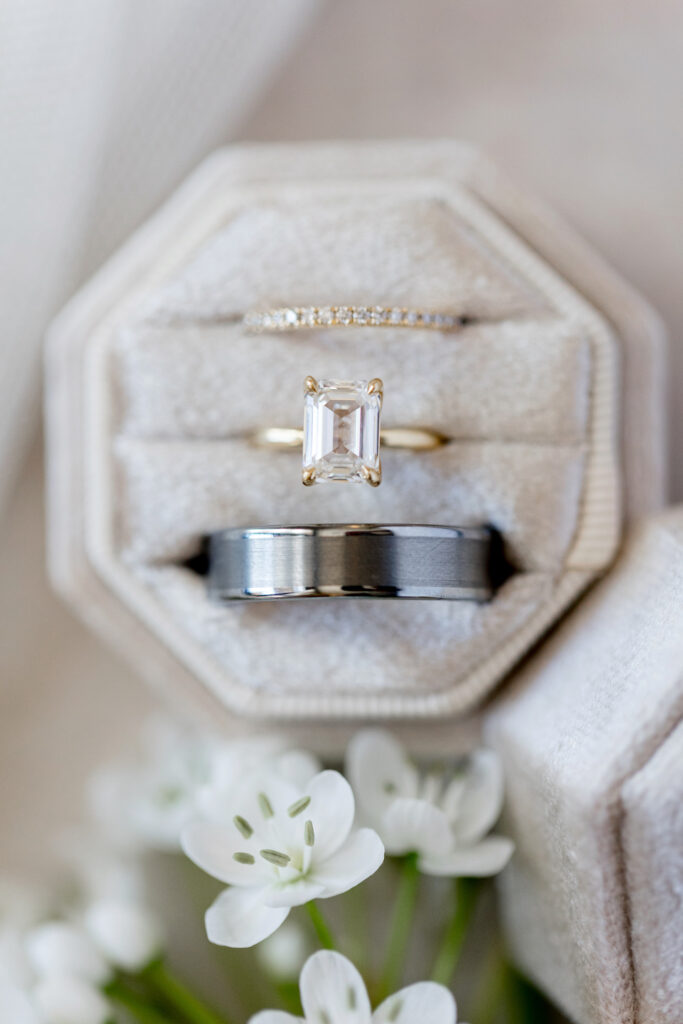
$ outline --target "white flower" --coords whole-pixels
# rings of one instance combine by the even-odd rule
[[[317,898],[328,898],[349,890],[375,872],[383,861],[384,850],[379,836],[371,829],[353,830],[355,807],[351,786],[337,771],[325,771],[313,777],[303,789],[277,776],[259,780],[262,788],[253,792],[245,790],[229,810],[230,823],[202,820],[187,826],[182,835],[183,850],[203,870],[231,886],[219,896],[205,915],[208,938],[216,944],[238,947],[253,946],[274,932],[284,922],[291,908]]]
[[[420,982],[409,986],[389,997],[373,1013],[363,979],[351,962],[339,953],[322,951],[312,955],[301,970],[300,989],[304,1019],[279,1010],[265,1010],[252,1017],[249,1024],[310,1024],[395,1024],[456,1024],[456,1004],[450,991],[443,986],[432,982]]]
[[[512,841],[504,837],[487,835],[500,814],[504,794],[502,770],[498,757],[493,751],[479,750],[472,754],[464,771],[449,776],[443,772],[421,774],[392,735],[382,730],[367,730],[356,734],[349,745],[347,756],[347,773],[354,787],[362,815],[380,833],[388,853],[398,855],[414,852],[418,854],[420,871],[434,875],[476,877],[497,874],[505,865],[515,849]]]
[[[234,788],[257,773],[275,772],[294,781],[306,782],[319,768],[318,762],[308,754],[288,749],[287,742],[283,737],[261,737],[230,742],[163,718],[154,718],[145,728],[140,756],[102,769],[93,777],[90,787],[90,804],[95,818],[113,846],[125,851],[143,847],[171,851],[178,851],[181,829],[201,811],[203,815],[220,818],[221,809],[232,796]]]
[[[257,790],[270,778],[275,776],[288,782],[301,789],[322,769],[319,760],[308,752],[290,748],[285,738],[277,736],[258,736],[246,740],[232,741],[215,752],[208,781],[198,792],[197,803],[201,816],[217,821],[231,821],[226,815],[239,797],[240,792],[246,789]]]
[[[161,933],[155,918],[147,909],[131,902],[112,900],[101,900],[92,904],[85,913],[84,924],[96,947],[111,965],[125,971],[136,972],[149,965],[162,949]]]
[[[138,756],[104,768],[95,774],[90,782],[89,803],[94,816],[113,847],[127,851],[141,846],[164,850],[178,850],[181,827],[195,814],[197,791],[209,780],[212,758],[218,743],[213,737],[201,735],[170,720],[155,718],[148,723],[142,738],[142,749]]]
[[[26,938],[26,949],[29,961],[35,973],[40,977],[67,976],[77,978],[94,986],[99,986],[108,980],[111,974],[110,966],[86,933],[74,924],[60,921],[42,923],[30,931]]]
[[[97,989],[80,978],[66,975],[62,976],[50,976],[38,983],[34,995],[34,1001],[40,1015],[38,1019],[48,1024],[105,1024],[111,1017],[111,1010],[107,1001]]]
[[[0,979],[0,1006],[5,1024],[103,1024],[111,1018],[111,1010],[104,996],[95,988],[82,980],[68,976],[51,976],[38,982],[34,988],[24,988],[13,982]]]
[[[28,991],[9,979],[0,976],[0,1007],[7,1021],[13,1024],[45,1024],[44,1018]]]
[[[74,925],[58,922],[47,922],[25,933],[4,928],[0,945],[0,1006],[12,1024],[103,1024],[112,1016],[107,1001],[98,989],[110,975],[109,967],[85,934]]]

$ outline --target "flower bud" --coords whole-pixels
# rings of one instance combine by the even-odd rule
[[[50,976],[37,986],[35,993],[35,1002],[46,1024],[105,1024],[111,1018],[111,1012],[106,1000],[98,990],[87,982],[77,978],[66,976]]]
[[[100,952],[114,966],[127,971],[138,971],[145,967],[160,953],[162,946],[161,934],[156,920],[147,910],[129,902],[103,900],[92,904],[87,913],[85,920],[88,931]]]
[[[68,976],[85,981],[97,986],[105,982],[111,974],[108,965],[88,935],[73,925],[63,922],[48,922],[33,929],[26,938],[26,949],[29,960],[37,975],[44,977]]]

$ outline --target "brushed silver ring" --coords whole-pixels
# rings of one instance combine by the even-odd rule
[[[232,528],[213,533],[209,539],[209,596],[216,601],[251,600],[270,600],[307,597],[343,597],[431,599],[485,601],[492,593],[490,570],[491,534],[488,528],[406,524],[340,524],[280,527]]]

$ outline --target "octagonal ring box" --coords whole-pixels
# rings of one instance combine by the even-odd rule
[[[53,579],[77,610],[153,680],[231,721],[383,719],[446,721],[478,706],[610,563],[618,546],[622,521],[662,503],[661,331],[649,308],[554,216],[509,185],[474,149],[453,142],[238,147],[215,153],[71,303],[51,330],[47,381],[51,568]],[[509,575],[490,602],[321,601],[218,605],[208,599],[199,556],[208,533],[228,526],[382,521],[492,526],[502,538]],[[382,487],[348,484],[302,487],[300,456],[254,448],[245,435],[265,426],[301,426],[303,380],[307,376],[345,380],[380,378],[384,381],[383,427],[422,425],[450,436],[452,443],[425,453],[384,450]],[[397,306],[457,313],[469,321],[460,331],[324,327],[293,332],[249,333],[240,321],[247,310],[336,304]]]

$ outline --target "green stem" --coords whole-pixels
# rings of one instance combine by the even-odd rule
[[[105,988],[105,993],[111,1001],[125,1008],[132,1017],[140,1024],[169,1024],[167,1016],[160,1013],[145,1000],[134,991],[129,988],[121,981],[113,981]]]
[[[311,900],[305,904],[320,943],[323,948],[333,950],[337,948],[332,932],[323,914],[315,901]]]
[[[226,1020],[209,1007],[179,980],[171,972],[162,961],[157,961],[146,967],[141,976],[144,980],[148,981],[167,1004],[175,1009],[184,1017],[187,1024],[227,1024]]]
[[[403,859],[401,875],[395,901],[390,927],[388,947],[379,987],[378,998],[382,1001],[397,988],[401,977],[408,943],[410,939],[418,891],[419,875],[416,854],[410,854]]]
[[[296,1017],[300,1017],[302,1010],[298,983],[294,981],[281,981],[274,984],[280,1001],[284,1009],[289,1013]]]
[[[502,952],[500,939],[492,943],[475,992],[473,1007],[470,1011],[470,1018],[480,1024],[494,1024],[499,1017],[505,985],[507,968]]]
[[[352,960],[362,973],[370,972],[369,944],[371,931],[369,921],[370,905],[367,891],[363,891],[362,886],[356,886],[344,896],[345,924],[345,933],[349,936],[348,943]]]
[[[459,878],[455,880],[455,906],[454,913],[445,931],[441,945],[437,955],[431,977],[433,981],[449,986],[451,982],[468,928],[476,905],[480,884],[478,879]]]

